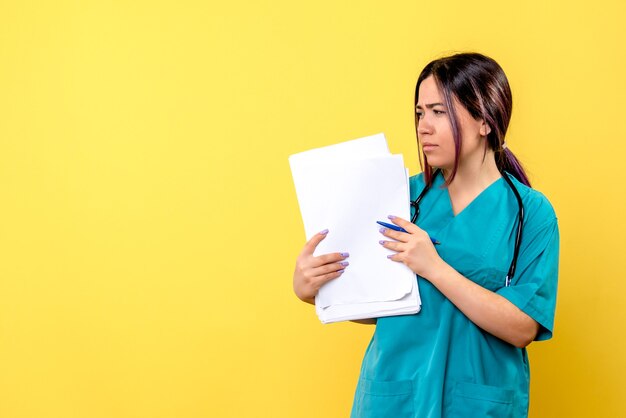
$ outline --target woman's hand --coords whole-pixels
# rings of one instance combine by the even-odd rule
[[[333,253],[315,256],[313,254],[318,244],[327,236],[328,229],[313,236],[305,245],[297,259],[293,279],[293,283],[294,291],[298,298],[308,303],[314,304],[314,299],[322,285],[341,276],[342,273],[349,263],[344,260],[350,255],[347,253]]]
[[[391,260],[404,263],[415,273],[420,276],[429,279],[446,264],[438,254],[430,238],[426,232],[414,224],[399,217],[389,216],[389,219],[395,224],[403,228],[407,233],[392,230],[388,228],[381,228],[381,233],[386,237],[393,239],[395,241],[381,240],[380,243],[386,248],[398,253],[388,256]]]
[[[385,228],[382,234],[396,241],[380,241],[384,247],[397,252],[388,257],[393,260],[404,263],[415,273],[431,282],[435,287],[476,325],[491,334],[519,348],[525,347],[534,340],[539,329],[538,323],[504,297],[481,286],[460,274],[449,265],[439,256],[426,232],[415,225],[401,218],[395,217],[390,217],[393,223],[405,229],[407,233],[390,230]]]

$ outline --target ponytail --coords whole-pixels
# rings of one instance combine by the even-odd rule
[[[504,171],[505,171],[511,174],[519,181],[526,186],[531,187],[530,182],[520,162],[515,156],[508,148],[504,142],[502,147],[496,154],[496,165],[500,172],[504,175]]]

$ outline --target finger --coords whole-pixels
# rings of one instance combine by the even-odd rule
[[[337,271],[320,276],[316,277],[313,281],[314,283],[314,287],[318,290],[325,284],[332,280],[339,278],[344,272],[345,270],[342,269]]]
[[[328,264],[312,269],[311,273],[315,281],[316,277],[327,275],[327,274],[336,272],[340,270],[343,270],[350,264],[346,261],[336,263]]]
[[[388,249],[393,251],[400,252],[404,251],[404,243],[399,242],[395,241],[390,241],[382,240],[378,242],[384,247]]]
[[[392,222],[393,223],[401,227],[410,233],[414,233],[420,230],[421,229],[414,224],[400,217],[389,215],[388,217]]]
[[[391,260],[397,262],[403,262],[403,258],[402,254],[404,253],[394,253],[396,254],[391,254],[386,257],[390,259]]]
[[[404,233],[406,232],[395,231],[389,228],[383,228],[385,227],[381,228],[380,227],[380,232],[387,237],[391,238],[397,241],[404,242],[408,242],[410,238],[410,234]]]
[[[349,253],[330,253],[328,254],[321,255],[313,258],[311,265],[313,267],[317,267],[332,263],[336,263],[344,260],[349,257]]]
[[[321,231],[313,236],[305,245],[302,252],[302,255],[312,255],[315,250],[318,244],[326,237],[328,233],[328,229],[324,229],[326,230]]]

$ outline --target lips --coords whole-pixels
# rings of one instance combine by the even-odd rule
[[[431,143],[426,142],[422,143],[422,148],[424,152],[429,151],[434,149],[439,146],[438,145]]]

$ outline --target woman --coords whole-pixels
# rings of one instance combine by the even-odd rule
[[[411,197],[414,222],[390,216],[392,222],[405,229],[406,233],[382,228],[381,245],[392,251],[391,262],[402,262],[416,273],[422,302],[421,312],[413,315],[378,318],[375,332],[365,354],[351,417],[527,417],[529,401],[529,366],[525,347],[533,341],[550,339],[552,335],[557,286],[559,239],[557,221],[553,208],[543,195],[531,188],[524,171],[504,142],[512,107],[511,91],[504,72],[493,59],[474,53],[463,53],[436,60],[427,65],[418,78],[415,97],[417,137],[423,160],[423,173],[410,179]],[[338,278],[348,266],[343,253],[312,256],[316,246],[326,235],[326,231],[313,237],[298,258],[294,275],[294,290],[299,298],[312,304],[320,285]],[[441,244],[434,246],[428,236],[437,237]]]

